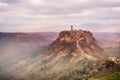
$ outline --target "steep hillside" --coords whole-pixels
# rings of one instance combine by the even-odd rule
[[[102,58],[107,56],[104,54],[104,49],[100,47],[97,43],[95,38],[94,38],[92,33],[88,31],[80,30],[69,30],[67,31],[61,31],[57,39],[51,43],[51,44],[48,49],[49,54],[52,56],[62,55],[66,55],[66,54],[70,53],[74,56],[77,56],[77,54],[85,55],[89,57],[89,56],[97,58]]]

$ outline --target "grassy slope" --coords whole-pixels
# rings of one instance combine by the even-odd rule
[[[97,78],[92,78],[88,80],[120,80],[120,72],[116,72],[111,74],[110,74],[103,77]]]

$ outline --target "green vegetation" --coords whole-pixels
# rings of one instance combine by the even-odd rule
[[[120,80],[120,72],[117,72],[110,74],[106,76],[98,78],[91,78],[88,80]]]
[[[93,78],[80,78],[79,76],[79,79],[77,75],[77,77],[67,76],[63,76],[60,78],[58,79],[61,80],[120,80],[120,72],[117,72],[113,73],[103,77]]]
[[[71,71],[68,75],[64,75],[59,78],[59,80],[87,80],[97,73],[98,72],[98,68],[101,67],[101,63],[100,65],[99,61],[95,63],[91,62],[86,59],[84,59],[79,63],[77,63],[81,65],[81,67],[79,67],[76,69]]]

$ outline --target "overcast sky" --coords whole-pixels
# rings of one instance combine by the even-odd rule
[[[31,32],[56,31],[60,31],[65,29],[69,29],[70,24],[71,25],[74,25],[76,29],[84,29],[92,31],[101,32],[120,32],[120,0],[0,0],[0,32]]]

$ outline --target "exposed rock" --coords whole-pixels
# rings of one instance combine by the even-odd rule
[[[98,76],[102,76],[115,72],[119,72],[120,70],[120,63],[116,63],[116,61],[109,60],[105,60],[104,62],[103,60],[102,66],[98,73],[100,73],[96,75]],[[117,60],[119,58],[114,59]]]
[[[120,64],[120,57],[108,57],[108,60],[112,61],[117,64]]]
[[[93,36],[93,34],[89,31],[79,30],[75,30],[74,31],[73,26],[71,26],[71,30],[69,30],[61,31],[57,39],[50,45],[49,50],[51,50],[50,55],[56,56],[61,54],[63,53],[64,54],[72,53],[73,55],[76,54],[81,54],[83,53],[91,55],[95,57],[100,57],[98,58],[102,57],[100,55],[102,54],[103,50],[98,44],[97,46],[96,40]]]

